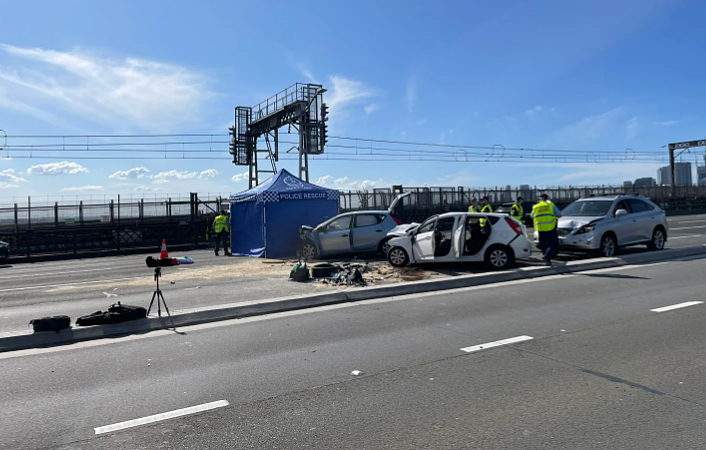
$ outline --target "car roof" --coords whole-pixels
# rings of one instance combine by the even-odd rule
[[[622,194],[618,195],[608,195],[588,197],[583,197],[576,201],[589,201],[593,200],[612,201],[624,199],[636,199],[646,201],[650,201],[650,199],[648,198],[636,195],[625,195]]]

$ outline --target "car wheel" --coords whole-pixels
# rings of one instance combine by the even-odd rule
[[[9,258],[9,252],[8,250],[0,249],[0,261],[3,261]]]
[[[617,243],[615,237],[611,234],[605,234],[601,239],[600,247],[599,252],[599,256],[608,257],[612,257],[616,255],[617,249]]]
[[[663,249],[666,241],[665,231],[661,227],[657,227],[653,232],[652,236],[651,241],[647,243],[648,249],[652,251],[661,250]]]
[[[403,267],[409,265],[409,257],[407,253],[403,248],[399,247],[392,247],[387,254],[388,262],[395,267]]]
[[[317,256],[316,245],[311,241],[305,241],[302,245],[300,254],[302,259],[307,260],[313,259]]]
[[[515,257],[512,251],[508,247],[497,245],[499,246],[492,246],[486,251],[485,258],[485,263],[495,270],[504,270],[512,266],[515,262]]]
[[[379,253],[385,256],[387,255],[391,247],[389,242],[391,238],[384,238],[380,243],[378,247],[378,253]]]

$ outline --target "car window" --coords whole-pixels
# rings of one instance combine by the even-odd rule
[[[565,216],[605,216],[609,211],[613,203],[611,200],[580,200],[572,203],[563,210],[562,215]]]
[[[384,215],[366,214],[361,214],[356,216],[356,220],[355,227],[357,228],[377,225],[383,221],[385,216]]]
[[[615,208],[614,211],[613,215],[615,215],[615,211],[616,212],[621,209],[622,209],[626,210],[629,215],[631,211],[628,205],[627,201],[623,200],[619,202],[618,203]]]
[[[437,222],[436,230],[442,232],[452,232],[455,221],[455,217],[446,217],[444,218],[440,218]]]
[[[643,212],[648,210],[647,205],[646,203],[640,200],[634,199],[629,199],[628,202],[632,212],[635,213]]]
[[[425,233],[434,230],[436,222],[436,218],[431,220],[424,224],[419,228],[418,233]]]
[[[346,230],[350,228],[351,220],[352,216],[346,216],[333,220],[327,227],[327,231],[335,231]]]

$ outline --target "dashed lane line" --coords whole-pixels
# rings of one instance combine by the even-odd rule
[[[522,335],[524,336],[519,336],[502,340],[477,345],[469,347],[463,348],[461,350],[469,353],[487,349],[511,344],[525,341],[534,339],[530,336]]]
[[[96,435],[107,433],[156,422],[192,414],[227,406],[229,402],[224,400],[217,401],[163,413],[109,425],[95,428],[94,429]]]
[[[105,279],[92,281],[76,282],[69,283],[53,284],[30,286],[23,287],[11,288],[0,289],[0,292],[5,292],[20,291],[37,289],[50,288],[79,285],[98,284],[102,284],[119,281],[136,280],[134,279],[145,278],[143,277],[124,277],[126,278]]]
[[[656,312],[664,312],[677,309],[696,305],[705,303],[702,301],[689,301],[691,302],[686,302],[667,306],[658,308],[652,309],[649,311]]]

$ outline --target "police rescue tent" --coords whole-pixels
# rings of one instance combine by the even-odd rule
[[[338,190],[328,189],[305,182],[283,169],[256,187],[231,196],[231,247],[233,255],[245,255],[255,257],[282,258],[295,256],[300,244],[299,230],[301,225],[315,226],[337,215],[338,211],[339,194]]]

